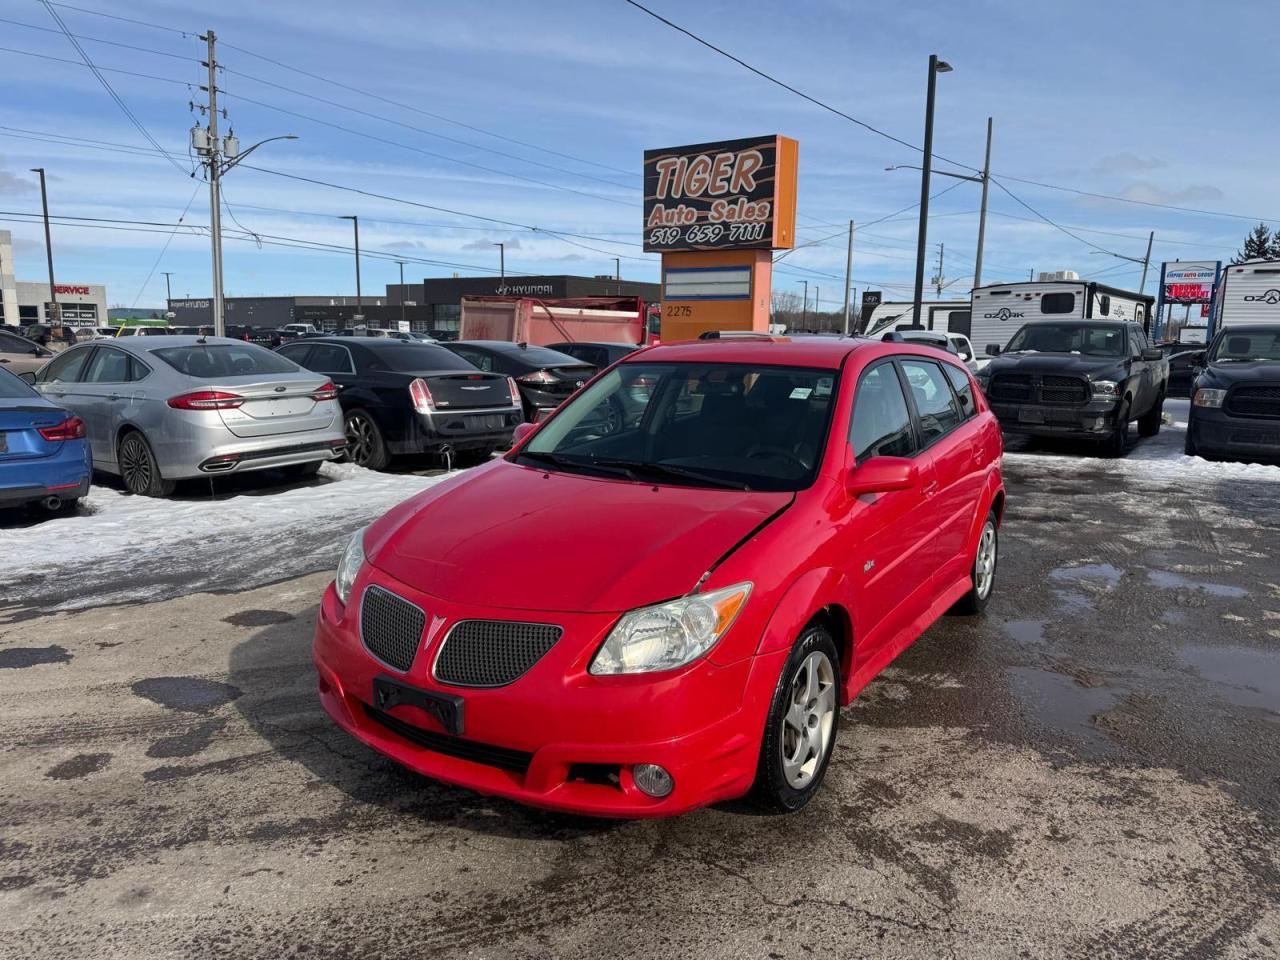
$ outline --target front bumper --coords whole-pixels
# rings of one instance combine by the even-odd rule
[[[1100,438],[1114,430],[1118,403],[1113,399],[1096,399],[1083,404],[1072,405],[1019,403],[988,401],[1005,433],[1035,436],[1088,437]]]
[[[1271,461],[1280,461],[1280,421],[1270,418],[1251,418],[1229,415],[1221,409],[1192,406],[1187,428],[1198,451],[1225,457]]]
[[[330,585],[318,613],[313,651],[321,703],[334,722],[366,744],[419,773],[466,788],[539,807],[590,816],[636,818],[670,816],[748,792],[754,779],[768,702],[787,651],[717,667],[704,658],[679,671],[646,676],[592,677],[586,667],[618,614],[550,614],[565,629],[561,640],[519,680],[500,688],[457,687],[434,680],[432,669],[439,643],[454,622],[465,619],[548,620],[548,613],[461,606],[421,593],[366,565],[352,589],[352,603],[344,608]],[[425,638],[408,673],[397,674],[363,648],[357,624],[359,599],[368,583],[375,583],[422,607],[429,615]],[[386,676],[422,691],[462,697],[465,725],[462,737],[452,737],[433,713],[407,703],[380,710],[374,699],[374,682]],[[636,789],[629,769],[636,763],[659,763],[673,775],[674,791],[657,800]]]

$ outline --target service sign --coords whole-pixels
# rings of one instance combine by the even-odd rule
[[[1218,273],[1219,263],[1215,261],[1199,262],[1184,262],[1165,263],[1164,276],[1164,298],[1165,302],[1185,304],[1206,303],[1212,301],[1215,279]]]
[[[644,160],[644,250],[649,251],[678,251],[791,248],[794,243],[798,144],[792,139],[776,135],[645,151]]]

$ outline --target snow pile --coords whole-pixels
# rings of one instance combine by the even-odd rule
[[[330,463],[321,466],[322,483],[211,500],[154,499],[127,495],[115,489],[93,486],[80,512],[18,529],[0,529],[0,556],[4,557],[6,577],[0,593],[7,602],[66,609],[130,600],[157,599],[196,591],[243,589],[332,566],[350,533],[416,493],[447,478],[445,474],[427,477],[373,472],[353,465]]]

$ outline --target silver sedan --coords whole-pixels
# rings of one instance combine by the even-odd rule
[[[190,336],[148,336],[78,344],[57,356],[35,374],[35,386],[42,394],[77,414],[86,423],[94,468],[120,476],[131,493],[164,497],[180,479],[282,467],[303,476],[315,472],[323,461],[338,457],[346,443],[336,387],[324,376],[312,373],[263,347],[234,339]]]

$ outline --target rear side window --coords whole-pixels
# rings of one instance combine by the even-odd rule
[[[89,364],[82,379],[85,383],[122,383],[130,380],[130,357],[122,351],[108,348],[98,348],[93,359]]]
[[[68,350],[50,362],[37,376],[38,382],[57,383],[68,383],[77,381],[92,350],[90,347],[76,350]]]
[[[352,358],[349,350],[342,346],[322,343],[313,345],[307,364],[308,368],[317,372],[333,374],[350,374],[355,372]]]
[[[976,411],[971,382],[967,374],[958,368],[951,365],[944,365],[943,369],[952,385],[960,404],[962,420],[972,416]]]
[[[373,369],[410,373],[432,371],[473,370],[472,363],[466,362],[472,358],[460,356],[446,349],[434,345],[396,340],[386,347],[365,349],[363,356],[370,359],[369,366]],[[316,358],[313,354],[312,361],[314,366]],[[346,351],[339,347],[335,349]]]
[[[298,368],[294,363],[260,346],[246,343],[242,344],[211,344],[161,348],[153,351],[154,355],[184,375],[199,379],[208,378],[287,374],[297,372]]]
[[[910,359],[902,361],[902,367],[914,400],[920,424],[922,444],[926,446],[943,436],[958,425],[961,419],[951,388],[939,365],[930,361]]]
[[[449,350],[465,361],[467,367],[473,366],[485,371],[494,371],[494,358],[486,353],[464,347],[450,347]]]
[[[311,345],[304,345],[286,346],[276,351],[280,355],[301,366],[311,369],[308,363],[304,362],[311,349]]]
[[[892,362],[876,365],[862,377],[856,392],[850,437],[858,463],[876,456],[910,456],[916,452],[916,444],[909,412],[898,375]]]
[[[5,370],[0,370],[0,399],[29,399],[39,395],[16,376]]]
[[[1041,302],[1041,313],[1046,314],[1072,314],[1075,310],[1075,294],[1071,292],[1057,292],[1043,295]]]

